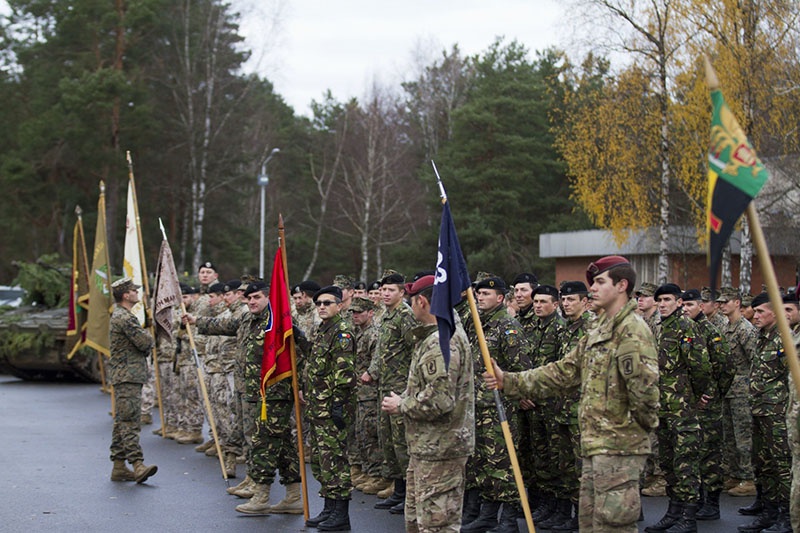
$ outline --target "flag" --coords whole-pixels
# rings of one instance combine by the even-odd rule
[[[468,289],[471,284],[466,263],[461,250],[448,203],[445,198],[443,206],[438,248],[436,271],[431,304],[431,313],[437,317],[440,345],[446,367],[449,367],[450,353],[450,341],[455,331],[455,319],[453,309],[462,299],[462,293]]]
[[[708,260],[712,293],[716,286],[717,271],[721,262],[722,251],[733,231],[735,225],[751,201],[758,193],[768,178],[768,173],[724,99],[720,89],[713,89],[711,93],[712,106],[711,131],[709,158],[709,185],[707,203],[707,229],[709,237]]]
[[[138,290],[139,300],[130,310],[137,318],[142,326],[145,324],[145,312],[143,300],[143,271],[139,243],[139,231],[138,226],[139,222],[136,215],[137,211],[135,204],[136,199],[133,182],[130,179],[128,183],[127,200],[126,229],[124,244],[124,254],[123,265],[124,275],[131,278],[134,284],[140,287]]]
[[[263,400],[266,393],[266,387],[272,385],[285,378],[291,376],[292,370],[290,355],[290,348],[293,332],[290,303],[283,263],[282,251],[280,247],[276,253],[271,277],[268,308],[268,317],[265,329],[263,353],[261,371],[261,385],[260,389]],[[263,408],[261,414],[265,414]]]
[[[178,276],[170,246],[165,236],[160,249],[155,281],[155,291],[153,295],[154,309],[154,322],[157,336],[160,333],[171,340],[173,331],[173,307],[181,302],[181,293]]]
[[[89,304],[88,262],[86,254],[86,247],[81,217],[79,215],[74,227],[73,236],[73,256],[67,336],[75,338],[67,340],[73,343],[66,358],[70,359],[85,344],[86,336],[87,319]]]
[[[110,315],[112,308],[111,284],[106,231],[104,185],[101,180],[96,230],[93,254],[92,268],[89,274],[89,305],[87,322],[86,345],[96,349],[107,356],[110,356],[109,343],[109,329]]]

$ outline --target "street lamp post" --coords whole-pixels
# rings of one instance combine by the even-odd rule
[[[269,178],[266,172],[266,167],[273,156],[281,151],[276,146],[262,163],[260,173],[257,177],[257,182],[261,189],[260,194],[260,237],[259,260],[259,277],[264,280],[264,250],[266,197],[265,192],[269,182]]]

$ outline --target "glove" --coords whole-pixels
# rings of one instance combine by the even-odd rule
[[[343,430],[346,426],[345,421],[343,415],[343,404],[337,404],[332,407],[331,412],[331,417],[334,424],[338,429]]]

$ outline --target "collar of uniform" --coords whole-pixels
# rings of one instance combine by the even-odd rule
[[[479,312],[479,315],[487,321],[493,319],[499,313],[506,310],[505,305],[502,303],[494,308],[483,312]]]
[[[419,341],[423,340],[433,333],[436,330],[438,330],[438,324],[420,324],[412,328],[411,332],[415,339]]]

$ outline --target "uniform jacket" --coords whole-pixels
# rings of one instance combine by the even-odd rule
[[[147,379],[147,367],[146,358],[153,348],[154,342],[152,337],[139,323],[137,318],[128,309],[116,304],[110,319],[110,350],[109,371],[112,384],[127,383],[145,383]]]
[[[306,359],[304,395],[306,403],[306,414],[311,418],[331,418],[332,408],[342,405],[344,413],[351,412],[355,399],[354,393],[356,381],[354,362],[356,346],[354,337],[346,320],[338,314],[321,323],[313,337],[311,353]]]

